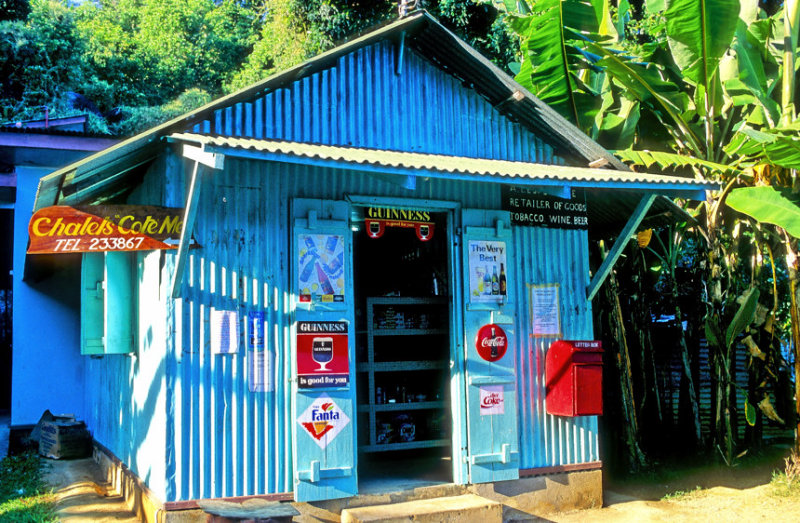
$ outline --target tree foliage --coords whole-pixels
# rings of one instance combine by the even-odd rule
[[[343,0],[103,0],[72,5],[61,0],[0,0],[0,6],[6,6],[0,26],[0,120],[17,120],[42,117],[45,105],[53,116],[88,109],[94,113],[94,131],[117,133],[137,132],[172,115],[175,107],[186,107],[187,101],[205,100],[245,86],[305,60],[366,29],[397,17],[397,5],[395,1],[355,2]],[[466,0],[440,0],[428,6],[433,14],[505,69],[516,58],[516,41],[510,29],[498,18],[496,9],[489,4]]]

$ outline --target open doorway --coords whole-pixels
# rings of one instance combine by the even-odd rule
[[[383,209],[357,208],[359,229],[354,232],[354,272],[357,343],[356,351],[359,469],[359,493],[397,490],[453,481],[452,462],[451,407],[449,390],[450,334],[450,283],[447,214],[418,211]]]

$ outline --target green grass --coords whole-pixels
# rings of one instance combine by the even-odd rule
[[[800,497],[800,478],[789,479],[785,472],[774,471],[770,485],[772,489],[772,494],[778,497]]]
[[[660,499],[663,501],[679,501],[688,498],[702,490],[702,486],[696,486],[695,489],[686,491],[680,490],[665,495]]]
[[[58,521],[54,510],[55,498],[42,479],[40,470],[41,464],[39,456],[32,451],[14,456],[10,456],[0,461],[0,522],[39,523],[48,523]]]

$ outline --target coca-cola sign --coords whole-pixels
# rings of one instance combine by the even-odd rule
[[[494,385],[490,386],[480,387],[480,411],[481,415],[489,415],[504,414],[504,391],[502,385]]]
[[[476,338],[476,348],[480,357],[487,361],[492,362],[500,360],[506,353],[508,346],[508,339],[503,329],[499,326],[495,324],[488,324],[481,327],[478,332]]]

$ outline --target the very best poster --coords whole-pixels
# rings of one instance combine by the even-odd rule
[[[500,303],[505,301],[507,294],[507,283],[506,279],[507,261],[506,243],[501,241],[469,241],[468,246],[470,297],[471,303]]]

